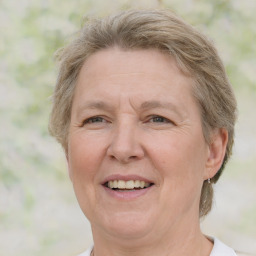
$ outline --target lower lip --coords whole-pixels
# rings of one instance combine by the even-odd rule
[[[129,191],[125,191],[121,192],[117,190],[113,190],[107,187],[103,186],[104,190],[112,197],[123,200],[129,200],[138,198],[148,193],[154,186],[155,185],[150,186],[150,187],[138,190]]]

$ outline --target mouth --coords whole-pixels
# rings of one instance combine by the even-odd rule
[[[112,190],[120,192],[130,192],[134,191],[143,190],[150,187],[154,185],[154,183],[152,183],[140,180],[126,180],[128,181],[122,180],[109,180],[103,184],[104,186]]]

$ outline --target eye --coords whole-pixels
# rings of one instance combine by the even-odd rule
[[[93,116],[95,117],[91,117],[83,121],[83,125],[89,124],[100,123],[106,122],[107,121],[103,118],[99,116]]]
[[[172,123],[170,120],[161,116],[152,116],[149,120],[149,122],[154,123]]]

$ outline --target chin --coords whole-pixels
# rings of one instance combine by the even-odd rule
[[[152,224],[155,223],[151,218],[144,213],[145,214],[142,214],[137,212],[133,212],[119,213],[121,212],[113,214],[114,215],[108,216],[104,216],[105,221],[104,222],[106,223],[101,223],[104,229],[105,227],[106,232],[110,234],[120,238],[131,239],[136,239],[141,238],[148,234],[152,228]]]

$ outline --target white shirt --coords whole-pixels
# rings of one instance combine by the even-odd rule
[[[210,256],[237,256],[237,255],[234,250],[226,245],[216,238],[213,238],[213,242],[214,242],[213,248],[211,252]],[[91,247],[87,251],[77,256],[90,256],[91,251],[93,247]]]
[[[237,256],[237,255],[234,250],[226,245],[216,238],[213,238],[214,245],[212,250],[210,256]]]

